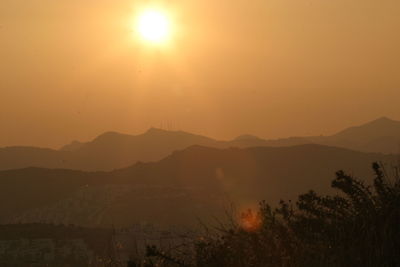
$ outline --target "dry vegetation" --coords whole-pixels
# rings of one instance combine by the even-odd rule
[[[300,195],[296,203],[282,201],[278,208],[274,209],[264,201],[260,203],[259,209],[256,213],[250,211],[242,215],[242,223],[232,223],[227,226],[217,228],[201,238],[195,241],[195,251],[192,262],[182,260],[151,248],[149,254],[151,261],[147,261],[147,266],[205,266],[209,267],[276,266],[400,266],[400,197],[400,179],[398,169],[393,167],[388,174],[381,165],[374,163],[373,168],[375,176],[372,185],[367,185],[359,179],[348,175],[341,171],[336,173],[336,178],[332,183],[332,187],[337,190],[337,195],[328,196],[321,196],[313,191]]]

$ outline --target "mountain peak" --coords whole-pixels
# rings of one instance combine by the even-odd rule
[[[353,140],[357,140],[360,144],[360,142],[367,143],[383,137],[396,137],[400,136],[400,121],[396,121],[385,117],[381,117],[379,118],[364,124],[357,126],[348,128],[334,135],[334,137],[338,137],[342,139]]]
[[[384,116],[367,123],[367,125],[370,124],[389,124],[389,123],[391,124],[396,123],[394,124],[399,124],[400,122],[398,121],[393,120],[387,117]]]
[[[125,139],[131,137],[130,135],[126,134],[124,134],[112,131],[107,131],[109,132],[104,132],[104,133],[98,136],[91,142],[89,143],[106,143],[116,141],[120,141],[121,139]]]

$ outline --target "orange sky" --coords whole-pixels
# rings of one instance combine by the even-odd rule
[[[0,5],[0,145],[31,145],[58,147],[74,139],[88,140],[105,131],[111,130],[129,133],[139,133],[151,126],[159,126],[167,121],[176,128],[224,139],[244,133],[250,133],[267,138],[307,135],[330,134],[345,127],[361,123],[383,116],[400,119],[400,49],[400,2],[396,0],[223,0],[162,1],[165,10],[173,15],[176,32],[170,44],[163,47],[151,47],[138,40],[131,29],[137,9],[150,1],[80,0],[1,0]]]

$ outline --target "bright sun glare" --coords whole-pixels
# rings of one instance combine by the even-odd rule
[[[164,42],[170,37],[171,31],[170,27],[171,27],[169,18],[165,13],[159,10],[153,9],[149,9],[144,11],[139,15],[138,20],[137,29],[142,39],[146,41],[150,42],[154,44],[159,44]]]

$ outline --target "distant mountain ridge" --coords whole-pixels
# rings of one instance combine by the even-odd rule
[[[195,145],[199,145],[217,148],[223,148],[236,147],[240,148],[253,147],[282,147],[307,144],[318,144],[346,148],[364,152],[372,152],[388,154],[395,154],[400,152],[400,122],[384,117],[356,127],[351,127],[330,136],[295,137],[272,140],[266,140],[250,135],[243,135],[229,141],[221,141],[203,136],[180,131],[170,131],[152,128],[142,134],[136,135],[121,134],[116,132],[107,132],[86,143],[76,141],[63,147],[59,150],[46,149],[27,147],[14,147],[0,148],[0,170],[24,168],[28,167],[61,168],[94,171],[100,170],[108,171],[129,166],[139,161],[143,162],[156,161],[160,160],[176,150],[180,150]]]
[[[173,153],[160,161],[148,163],[138,163],[129,167],[109,172],[89,172],[55,169],[28,168],[18,170],[0,171],[0,223],[27,223],[38,222],[72,224],[91,226],[125,226],[140,221],[155,222],[166,224],[192,225],[197,223],[197,219],[222,214],[231,201],[241,206],[255,205],[262,198],[275,205],[280,199],[294,199],[298,194],[313,189],[319,192],[328,192],[330,182],[336,171],[342,169],[352,174],[365,178],[371,177],[371,162],[378,161],[390,163],[396,160],[396,156],[359,152],[346,149],[319,145],[301,145],[288,147],[273,147],[231,148],[221,149],[202,146],[192,146]]]
[[[316,143],[341,147],[367,152],[378,152],[388,154],[400,154],[400,121],[396,121],[386,117],[382,117],[368,123],[345,129],[331,136],[323,138],[317,138],[313,140]]]
[[[80,148],[85,144],[79,141],[74,140],[74,141],[69,144],[65,145],[59,149],[61,150],[59,151],[76,151],[80,149]]]

